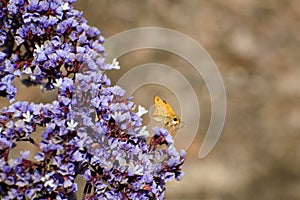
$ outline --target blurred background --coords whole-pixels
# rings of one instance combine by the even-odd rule
[[[148,0],[113,0],[78,0],[75,5],[76,9],[83,11],[90,24],[99,28],[106,38],[123,31],[139,27],[151,26],[169,28],[183,33],[193,38],[203,46],[215,62],[219,69],[225,84],[227,96],[227,113],[225,125],[221,137],[211,153],[203,159],[198,158],[199,149],[208,127],[210,118],[210,98],[204,82],[201,77],[197,77],[187,62],[177,56],[163,51],[153,50],[143,50],[130,53],[119,58],[121,70],[108,72],[113,84],[116,83],[121,76],[134,66],[151,62],[161,63],[170,66],[182,73],[190,82],[195,89],[201,111],[201,119],[197,136],[188,150],[187,158],[184,168],[185,175],[181,181],[173,181],[167,185],[167,199],[214,200],[250,200],[254,199],[271,200],[284,199],[295,200],[300,199],[300,144],[300,104],[299,100],[300,92],[300,23],[300,1],[292,0],[285,1],[277,0],[229,0],[225,1],[219,0],[206,1],[202,0],[166,0],[162,1]],[[152,104],[153,94],[158,94],[171,103],[177,113],[180,105],[172,93],[165,88],[149,85],[138,89],[134,95],[136,102],[149,108]],[[21,90],[16,99],[38,102],[49,102],[56,98],[50,93],[41,93],[35,88],[25,88],[20,85]],[[150,116],[145,116],[145,123],[151,121]],[[8,104],[1,101],[1,105]],[[36,95],[27,95],[32,92]]]

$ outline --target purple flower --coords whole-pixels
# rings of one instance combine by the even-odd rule
[[[0,3],[0,19],[2,23],[0,29],[0,43],[1,47],[0,56],[0,96],[6,97],[12,104],[0,110],[0,191],[1,199],[75,199],[78,186],[75,181],[77,176],[82,176],[86,182],[84,193],[84,197],[98,199],[164,199],[165,183],[174,179],[179,180],[183,176],[182,167],[184,161],[185,151],[178,153],[174,146],[173,138],[167,130],[162,128],[153,128],[154,135],[148,140],[149,134],[140,117],[148,111],[140,107],[135,111],[136,104],[129,98],[124,98],[125,90],[118,86],[110,86],[110,80],[103,72],[108,70],[121,68],[116,58],[111,64],[106,64],[103,45],[104,39],[99,30],[88,25],[81,12],[74,10],[71,5],[76,0],[32,0],[28,1],[20,0],[13,0],[6,3]],[[26,102],[13,102],[18,89],[13,84],[15,77],[21,77],[23,82],[26,86],[39,85],[48,90],[57,89],[57,99],[49,104],[38,104]],[[9,160],[10,151],[21,141],[35,146],[39,151],[30,160],[30,151],[21,151],[19,157]]]

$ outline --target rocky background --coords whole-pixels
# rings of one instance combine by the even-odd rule
[[[91,25],[98,27],[106,38],[123,31],[139,27],[152,26],[169,28],[183,33],[193,38],[203,46],[215,62],[221,73],[225,84],[227,96],[227,115],[223,132],[217,144],[211,153],[204,159],[198,159],[199,149],[210,120],[210,104],[209,95],[201,77],[196,77],[190,72],[188,63],[174,55],[161,51],[143,50],[124,55],[119,59],[122,69],[118,71],[108,72],[114,84],[127,71],[134,66],[145,63],[153,62],[162,63],[175,68],[183,73],[193,86],[197,86],[202,89],[198,91],[197,95],[201,109],[201,121],[198,134],[188,151],[187,160],[184,166],[185,177],[179,182],[173,181],[167,185],[167,199],[212,200],[250,200],[254,199],[271,200],[284,199],[295,200],[300,199],[300,132],[300,104],[299,100],[300,92],[300,44],[300,1],[292,0],[283,1],[277,0],[214,0],[210,1],[198,0],[165,0],[161,1],[149,0],[142,1],[138,0],[79,0],[75,5],[78,10],[82,10]],[[147,107],[152,105],[153,92],[159,91],[160,95],[169,96],[168,100],[175,109],[180,105],[168,90],[155,86],[145,86],[137,91],[134,95],[137,102]],[[42,93],[36,88],[27,88],[20,86],[20,91],[16,99],[37,102],[48,102],[53,100],[54,96],[50,93]],[[1,107],[8,104],[6,100],[1,100]],[[145,123],[151,118],[146,116]]]

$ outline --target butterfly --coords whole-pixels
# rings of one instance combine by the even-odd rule
[[[174,129],[176,125],[180,124],[181,122],[181,120],[179,116],[177,116],[172,108],[169,103],[157,96],[154,96],[154,110],[153,119],[160,122],[163,121],[165,127]]]

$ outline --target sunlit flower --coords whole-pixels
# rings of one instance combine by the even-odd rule
[[[140,105],[138,107],[138,112],[136,114],[140,117],[145,114],[148,113],[148,110],[147,110],[143,107]]]
[[[26,122],[31,122],[31,121],[33,117],[28,110],[27,112],[22,114],[23,118],[24,117],[23,121]]]
[[[119,62],[118,62],[116,58],[114,58],[112,62],[111,67],[113,69],[119,70],[120,68]]]
[[[67,127],[68,125],[67,129],[73,131],[74,131],[78,124],[78,122],[75,122],[72,118],[70,122],[67,122]]]

